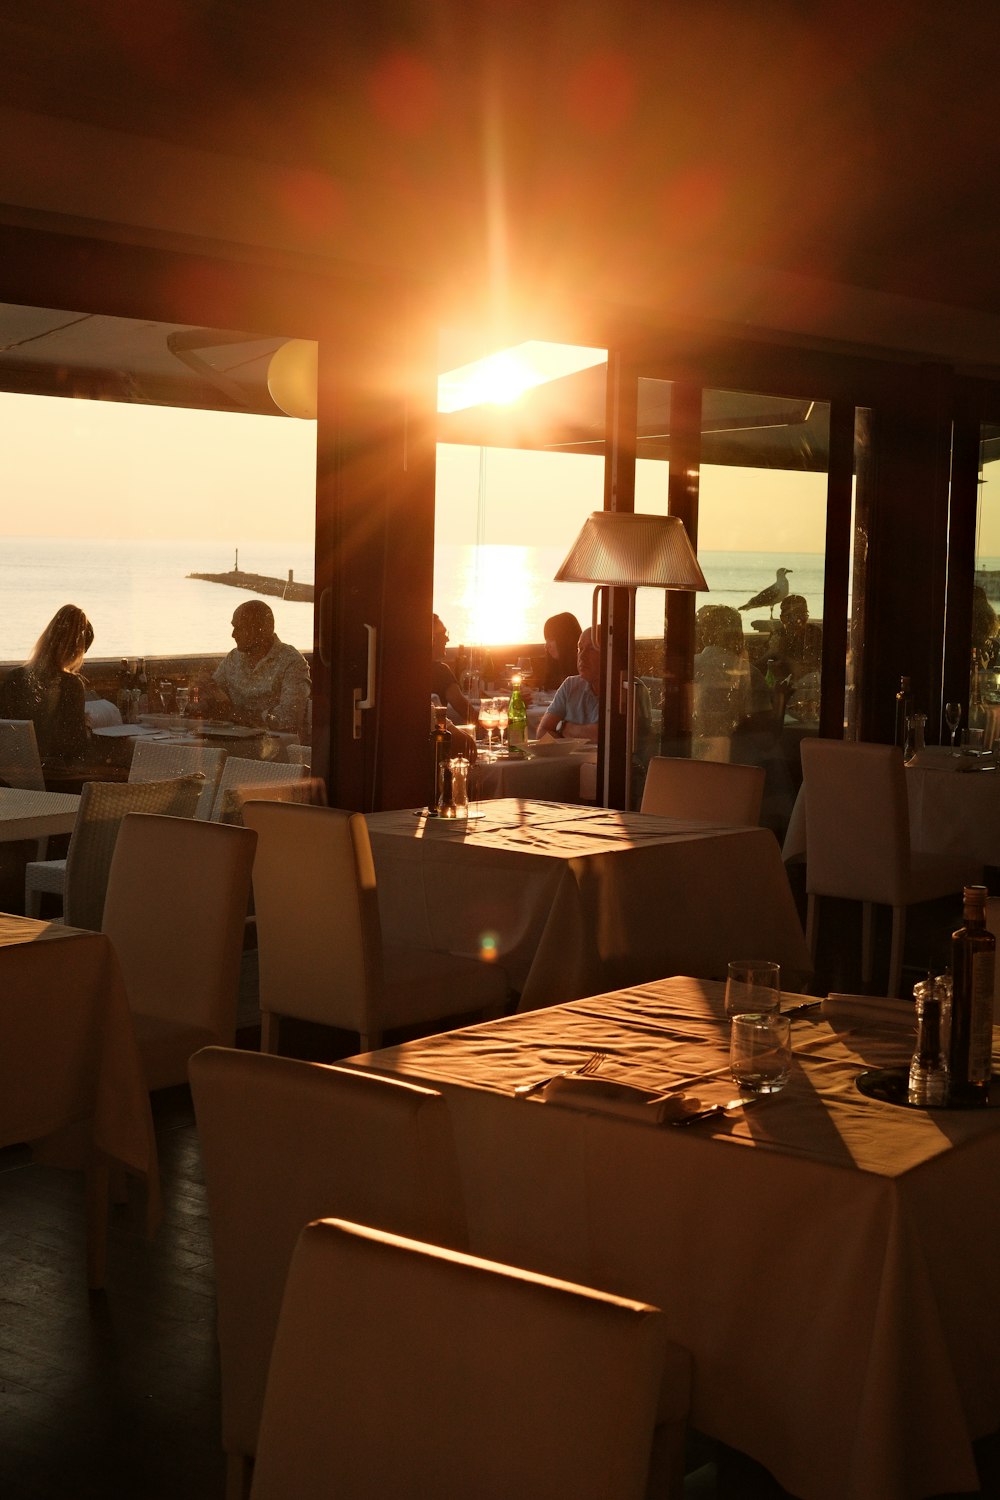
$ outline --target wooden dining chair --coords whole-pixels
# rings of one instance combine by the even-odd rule
[[[719,823],[734,827],[758,826],[765,781],[765,768],[723,761],[654,756],[649,761],[640,809],[644,813]]]
[[[959,896],[964,883],[979,881],[982,867],[973,859],[911,851],[906,773],[900,748],[887,745],[805,738],[801,747],[806,824],[807,943],[815,959],[818,930],[818,899],[823,896],[860,901],[863,908],[862,941],[862,980],[871,981],[874,963],[874,907],[880,903],[892,908],[892,931],[887,996],[898,996],[908,907],[949,895]]]
[[[387,1028],[434,1022],[473,1010],[496,1015],[506,1000],[509,984],[504,969],[478,959],[426,949],[383,945],[373,860],[365,817],[338,809],[289,803],[250,801],[243,806],[243,822],[259,834],[253,884],[257,929],[262,1025],[261,1050],[277,1051],[279,1018],[286,1015],[358,1033],[362,1051],[378,1047]]]
[[[202,791],[197,804],[195,816],[199,819],[207,819],[211,817],[218,785],[227,756],[226,749],[195,744],[175,744],[168,742],[139,738],[135,742],[128,778],[130,782],[146,782],[201,773],[204,777]]]
[[[649,1471],[670,1353],[675,1430],[681,1435],[690,1393],[691,1359],[667,1341],[663,1314],[653,1306],[338,1219],[324,1219],[302,1229],[292,1258],[272,1353],[251,1500],[369,1499],[374,1496],[433,1496],[437,1500],[503,1500],[523,1493],[539,1500],[641,1500],[649,1489]],[[680,1496],[676,1464],[672,1483],[656,1487],[658,1497]]]
[[[432,1089],[363,1072],[255,1053],[209,1047],[190,1058],[189,1074],[203,1161],[214,1256],[221,1369],[222,1441],[227,1457],[227,1500],[244,1500],[257,1439],[268,1368],[288,1267],[299,1232],[309,1220],[335,1213],[461,1250],[467,1243],[463,1201],[446,1100]]]
[[[186,1083],[188,1059],[194,1051],[208,1044],[234,1044],[244,932],[256,835],[249,830],[190,818],[128,814],[120,825],[109,874],[101,929],[111,938],[121,967],[147,1084],[151,1090]]]
[[[100,931],[109,870],[121,821],[130,812],[148,812],[192,819],[203,785],[203,777],[199,775],[145,783],[84,782],[78,813],[65,859],[29,862],[25,869],[25,910],[27,915],[38,917],[43,892],[63,897],[63,919],[68,925]]]

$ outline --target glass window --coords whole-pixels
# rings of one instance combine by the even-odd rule
[[[1000,555],[1000,425],[983,424],[980,431],[979,497],[976,522],[975,571],[972,612],[968,729],[974,733],[985,728],[988,740],[995,737],[995,720],[1000,717]]]
[[[665,675],[665,596],[641,589],[637,603],[638,668],[653,700],[652,752],[765,765],[768,776],[762,820],[783,833],[801,777],[799,749],[803,737],[818,732],[821,689],[829,432],[829,404],[739,391],[706,389],[701,396],[700,475],[695,496],[698,556],[709,587],[694,600],[693,674],[680,715],[657,722],[657,700],[670,685]],[[664,512],[667,508],[671,428],[669,382],[640,379],[635,509]]]
[[[0,392],[7,503],[0,568],[0,676],[26,662],[45,627],[66,603],[80,606],[94,631],[82,669],[90,762],[125,775],[130,741],[101,734],[115,719],[183,707],[201,680],[208,715],[214,668],[234,646],[232,618],[235,607],[253,599],[269,606],[278,638],[307,656],[312,647],[317,423],[289,417],[269,394],[268,376],[275,354],[293,341],[30,309],[3,309],[0,319],[8,345],[6,380],[36,391],[64,390],[67,395]],[[245,706],[220,701],[218,718],[240,716]],[[306,725],[305,707],[294,725],[297,735]]]
[[[508,692],[512,667],[521,666],[530,695],[529,733],[533,733],[550,696],[566,676],[576,674],[576,637],[591,621],[593,591],[585,585],[557,583],[554,577],[589,512],[603,508],[606,351],[532,342],[461,363],[455,362],[456,334],[442,336],[435,512],[434,608],[449,633],[447,657],[472,697],[488,688]],[[547,643],[545,622],[559,618]]]

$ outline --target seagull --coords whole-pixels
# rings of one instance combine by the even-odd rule
[[[738,608],[742,611],[765,606],[769,607],[772,620],[774,605],[785,598],[789,591],[787,576],[792,570],[780,566],[777,570],[775,583],[762,590],[754,596],[746,603]]]

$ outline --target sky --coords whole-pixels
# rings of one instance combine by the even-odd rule
[[[9,536],[205,539],[240,545],[256,541],[311,540],[314,526],[315,421],[8,394],[0,396],[0,476],[4,497],[4,529]],[[525,451],[440,445],[438,467],[437,540],[568,548],[585,516],[602,505],[602,460],[598,457]],[[705,466],[701,478],[699,549],[822,552],[824,544],[825,476]],[[1000,556],[1000,498],[1000,465],[993,465],[998,483],[985,486],[979,550],[985,556]],[[641,462],[637,479],[637,509],[664,511],[667,465]]]

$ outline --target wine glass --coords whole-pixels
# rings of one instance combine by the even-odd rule
[[[499,720],[498,711],[498,700],[491,698],[483,698],[480,705],[479,724],[486,732],[487,740],[487,747],[486,760],[492,759],[493,753],[493,745],[492,741],[493,733],[498,727]]]
[[[956,737],[962,716],[962,706],[960,702],[947,702],[945,706],[945,722],[951,733],[951,746],[954,751]]]
[[[526,683],[533,675],[533,661],[531,656],[520,656],[517,660],[517,670],[520,675],[522,684]]]

